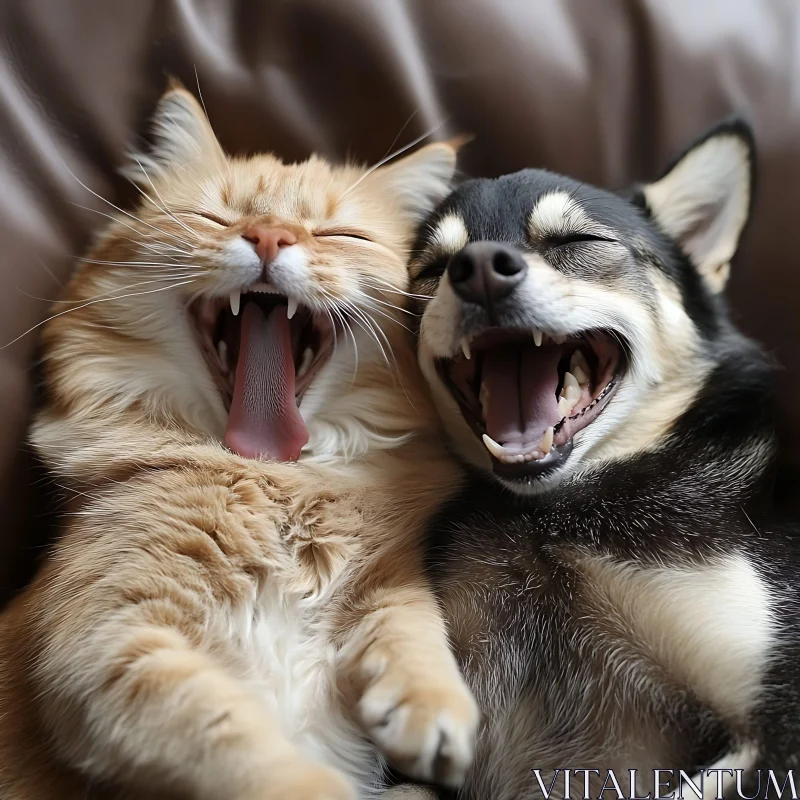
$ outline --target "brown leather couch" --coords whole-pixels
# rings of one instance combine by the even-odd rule
[[[291,160],[316,150],[332,157],[355,156],[369,162],[445,120],[437,133],[469,132],[477,137],[464,152],[463,167],[469,173],[491,175],[538,165],[614,188],[655,174],[676,151],[718,117],[739,109],[754,123],[761,157],[755,214],[736,265],[731,294],[738,320],[780,359],[785,455],[779,498],[794,505],[800,456],[800,195],[800,4],[791,0],[250,0],[0,0],[0,347],[0,586],[6,593],[24,580],[52,530],[48,487],[22,444],[32,396],[36,332],[17,337],[42,320],[79,254],[109,209],[92,191],[121,204],[131,191],[115,174],[126,146],[138,135],[169,73],[200,89],[217,134],[229,151],[272,150]]]

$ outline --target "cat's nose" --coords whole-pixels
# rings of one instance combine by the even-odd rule
[[[241,234],[243,238],[252,244],[263,265],[268,265],[276,258],[281,248],[295,244],[297,240],[296,236],[286,229],[265,224],[252,224]]]

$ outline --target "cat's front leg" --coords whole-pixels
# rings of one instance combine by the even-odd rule
[[[43,722],[43,734],[60,761],[77,769],[85,778],[136,791],[140,797],[155,797],[165,793],[201,800],[355,800],[355,791],[342,773],[306,758],[286,736],[270,705],[243,675],[240,650],[230,634],[232,614],[251,616],[257,576],[269,576],[244,522],[263,526],[266,516],[239,512],[231,492],[212,486],[202,493],[182,476],[162,471],[153,481],[108,495],[106,504],[90,507],[56,545],[52,559],[36,580],[0,618],[0,642],[6,631],[24,631],[26,649],[20,647],[15,671],[39,706],[30,712]],[[253,487],[241,481],[236,488],[242,496]],[[0,707],[9,688],[0,685]]]
[[[358,719],[370,737],[392,764],[413,778],[454,787],[460,786],[472,761],[479,715],[477,706],[462,677],[448,644],[444,623],[435,600],[427,587],[405,587],[375,591],[370,599],[371,610],[364,609],[365,615],[353,630],[340,654],[340,676],[352,693]]]
[[[115,624],[96,626],[94,636],[75,642],[74,647],[50,651],[46,668],[51,678],[40,690],[54,742],[61,755],[89,776],[154,792],[173,788],[196,800],[355,800],[355,793],[343,776],[328,767],[308,761],[286,738],[257,698],[210,656],[190,646],[179,632],[166,626],[134,624],[128,619]]]

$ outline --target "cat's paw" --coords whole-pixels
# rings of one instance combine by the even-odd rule
[[[409,776],[422,781],[437,783],[453,788],[460,786],[472,761],[479,716],[477,705],[458,672],[447,669],[444,679],[434,672],[435,678],[419,669],[396,664],[389,667],[367,687],[358,705],[360,721],[371,738],[390,762]]]

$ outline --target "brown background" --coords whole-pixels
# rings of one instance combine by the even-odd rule
[[[528,166],[543,166],[612,188],[653,175],[688,141],[721,116],[739,109],[754,122],[760,153],[760,174],[754,218],[736,265],[731,292],[738,320],[780,358],[787,465],[800,464],[800,318],[796,310],[800,294],[800,4],[795,0],[278,0],[8,0],[0,3],[0,341],[4,346],[42,319],[81,250],[103,218],[78,206],[108,211],[76,178],[116,203],[130,196],[113,171],[139,132],[170,72],[195,88],[195,68],[212,122],[229,151],[272,150],[291,160],[313,151],[374,161],[384,155],[398,135],[400,144],[444,121],[441,133],[468,132],[477,135],[462,159],[467,173],[494,175]],[[20,581],[47,536],[44,485],[22,446],[31,393],[35,332],[0,350],[0,591]],[[796,472],[784,472],[782,500],[793,501]]]

